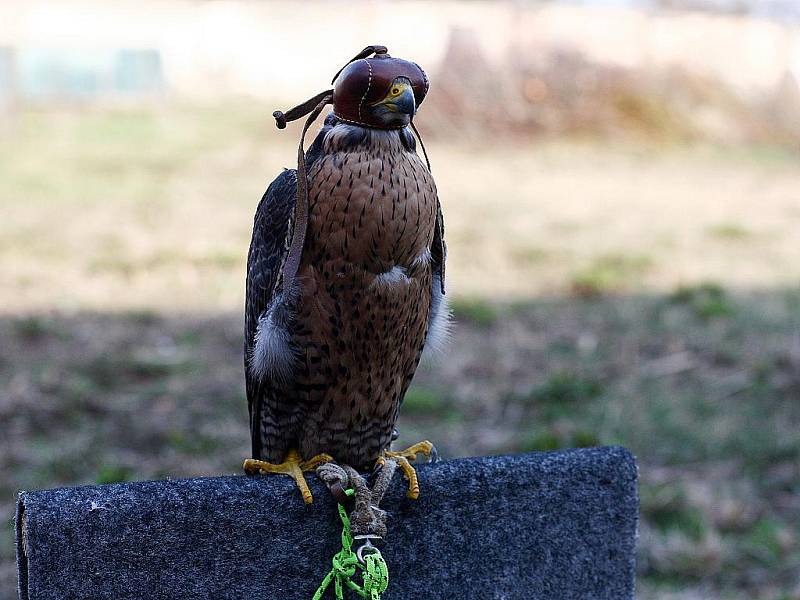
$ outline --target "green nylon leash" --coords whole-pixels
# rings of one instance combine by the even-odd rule
[[[341,538],[342,542],[342,549],[333,556],[332,563],[332,569],[325,577],[311,600],[320,600],[333,581],[336,600],[344,600],[344,591],[346,587],[363,598],[370,600],[380,600],[381,594],[388,588],[388,569],[386,563],[379,550],[373,547],[373,551],[365,555],[363,565],[359,560],[358,556],[352,549],[353,539],[350,528],[350,520],[344,507],[339,503],[338,510],[343,525]],[[363,583],[361,586],[351,579],[361,570]],[[355,491],[351,489],[344,491],[349,496],[354,495]]]

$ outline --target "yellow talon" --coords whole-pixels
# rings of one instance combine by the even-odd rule
[[[260,460],[252,459],[245,459],[243,467],[246,474],[284,474],[292,477],[300,490],[305,504],[313,503],[313,497],[303,473],[315,470],[318,465],[333,461],[332,457],[326,454],[320,454],[306,461],[302,460],[297,450],[292,449],[288,452],[284,461],[279,464],[275,464]]]
[[[408,482],[407,498],[418,499],[420,492],[417,474],[410,462],[416,460],[417,455],[421,454],[429,458],[434,454],[434,447],[432,443],[426,440],[413,445],[405,450],[397,451],[385,451],[383,455],[376,461],[381,465],[385,464],[386,458],[394,458],[397,462],[405,477]]]

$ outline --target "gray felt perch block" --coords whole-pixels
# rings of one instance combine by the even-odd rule
[[[331,556],[340,548],[341,525],[331,496],[315,477],[309,477],[315,502],[305,507],[294,484],[287,477],[224,477],[80,487],[20,493],[17,516],[17,542],[20,596],[23,600],[86,599],[309,599],[330,567]],[[549,599],[631,599],[634,587],[634,550],[637,522],[636,463],[628,451],[613,447],[517,456],[452,460],[418,467],[422,493],[418,502],[404,498],[405,485],[398,473],[382,505],[390,511],[389,538],[383,552],[390,569],[390,585],[383,599]]]

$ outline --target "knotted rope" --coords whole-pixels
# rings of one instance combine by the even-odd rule
[[[345,498],[355,498],[355,508],[352,514],[352,526],[344,502],[337,506],[342,523],[341,550],[332,557],[332,568],[315,592],[312,600],[320,600],[333,582],[336,600],[344,600],[345,589],[349,589],[363,598],[370,600],[380,600],[381,595],[388,587],[388,568],[380,550],[371,543],[371,539],[383,538],[386,533],[386,512],[377,507],[387,489],[397,465],[395,461],[389,459],[384,465],[371,491],[365,480],[351,467],[328,463],[317,468],[317,474],[333,491],[348,483],[353,486],[340,493]],[[355,552],[352,547],[355,539],[367,540]],[[359,571],[362,578],[361,585],[352,580]]]
[[[388,588],[388,571],[385,561],[377,548],[372,547],[373,551],[362,557],[352,550],[353,538],[350,527],[350,521],[343,505],[339,504],[338,509],[343,528],[341,537],[342,549],[333,556],[332,563],[332,569],[325,577],[311,600],[320,600],[332,581],[337,600],[344,600],[344,590],[348,589],[369,600],[380,600],[380,596]],[[362,572],[362,586],[352,580],[358,570]],[[348,496],[353,494],[354,490],[350,489],[345,491]]]

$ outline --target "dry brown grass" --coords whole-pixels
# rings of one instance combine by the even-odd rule
[[[147,308],[211,311],[241,306],[245,257],[253,212],[262,191],[282,167],[291,166],[297,128],[281,134],[274,132],[267,113],[251,105],[230,105],[208,108],[164,107],[154,112],[140,111],[23,113],[11,126],[0,149],[0,203],[4,208],[0,234],[0,311]],[[456,295],[513,298],[581,292],[663,290],[713,279],[736,287],[771,287],[800,279],[800,177],[795,158],[784,151],[618,145],[593,143],[446,142],[433,140],[428,144],[448,226],[450,288]]]

